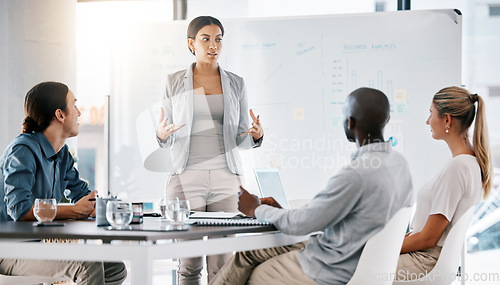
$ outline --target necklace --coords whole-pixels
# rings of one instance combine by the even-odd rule
[[[193,73],[193,79],[196,83],[202,87],[207,90],[213,90],[218,88],[220,84],[220,81],[214,88],[210,88],[206,87],[196,80],[196,79]]]

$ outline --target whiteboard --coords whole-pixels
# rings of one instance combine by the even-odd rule
[[[382,90],[391,101],[391,120],[385,131],[385,139],[393,138],[395,149],[403,153],[409,161],[415,188],[419,187],[443,166],[450,154],[444,142],[434,142],[425,123],[433,94],[443,87],[461,84],[461,40],[462,20],[458,12],[451,10],[440,10],[384,12],[360,14],[283,18],[221,19],[225,29],[224,44],[219,64],[225,69],[240,75],[245,79],[250,107],[261,117],[265,135],[262,147],[243,152],[245,184],[252,192],[259,193],[252,172],[253,167],[279,167],[287,195],[290,200],[311,198],[325,186],[328,179],[347,163],[356,146],[346,140],[343,128],[342,106],[347,94],[359,87],[372,87]],[[113,52],[110,124],[110,192],[115,193],[126,192],[131,199],[154,200],[163,195],[170,168],[168,149],[158,149],[154,134],[167,74],[187,67],[194,59],[186,47],[186,21],[132,24],[126,33],[116,36]]]

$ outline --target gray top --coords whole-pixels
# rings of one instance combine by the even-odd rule
[[[168,75],[165,93],[163,99],[163,107],[165,111],[165,115],[169,122],[178,125],[187,124],[163,141],[157,137],[160,147],[171,147],[172,164],[173,166],[172,172],[178,174],[182,173],[187,165],[190,149],[190,142],[192,130],[193,116],[193,69],[196,63],[192,63],[186,70],[182,70]],[[252,136],[240,136],[250,128],[250,117],[244,80],[237,75],[223,69],[219,65],[219,71],[221,78],[224,104],[223,127],[223,142],[227,164],[230,171],[236,174],[242,174],[243,169],[239,150],[248,149],[261,146],[262,140],[254,141]]]
[[[222,130],[223,128],[223,100],[222,93],[218,95],[194,95],[193,103],[194,115],[191,133],[190,147],[190,151],[186,169],[201,170],[209,170],[227,168],[227,164],[224,151]]]
[[[322,232],[311,236],[306,247],[299,255],[301,267],[307,275],[319,284],[346,284],[352,276],[357,265],[362,249],[369,238],[382,229],[389,220],[400,208],[413,205],[413,193],[409,167],[406,160],[401,154],[394,151],[389,143],[373,143],[359,148],[352,156],[352,161],[329,180],[325,189],[319,192],[310,203],[299,209],[290,210],[280,209],[265,205],[259,206],[255,212],[258,219],[271,222],[281,231],[286,234],[301,235],[319,231]]]

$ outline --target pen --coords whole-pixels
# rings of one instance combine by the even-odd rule
[[[89,201],[96,201],[96,199],[94,198],[90,198]]]

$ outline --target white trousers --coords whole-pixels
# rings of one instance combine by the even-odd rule
[[[166,194],[167,198],[171,199],[177,197],[181,200],[187,200],[190,202],[191,210],[198,211],[214,212],[219,211],[234,212],[238,212],[238,196],[239,186],[242,185],[242,177],[232,173],[227,169],[205,170],[186,170],[182,173],[178,175],[172,175],[167,186]],[[201,272],[203,268],[203,257],[196,258],[183,258],[179,259],[179,268],[177,274],[178,280],[178,284],[182,285],[189,284],[201,284]],[[207,256],[207,261],[208,282],[210,282],[221,267],[231,258],[232,254],[224,254],[220,255]]]

